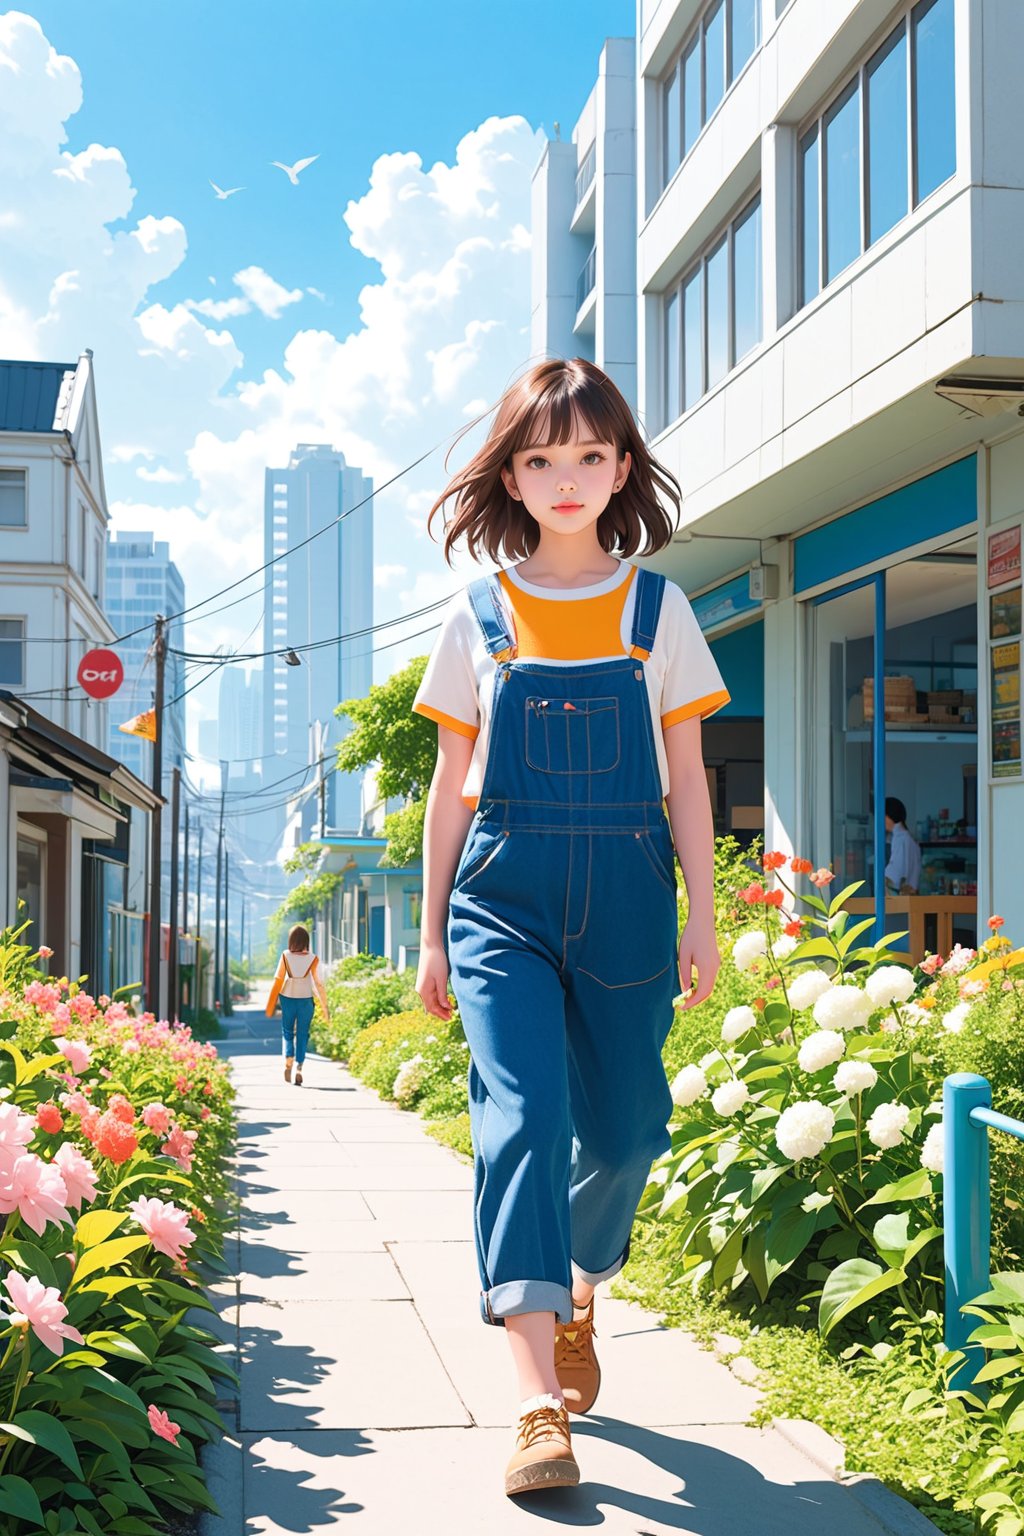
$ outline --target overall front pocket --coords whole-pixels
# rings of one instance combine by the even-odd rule
[[[470,839],[464,851],[463,858],[453,883],[453,889],[463,889],[483,871],[499,855],[506,845],[509,835],[507,831],[498,831],[488,828],[478,830]]]
[[[566,699],[531,696],[525,700],[526,722],[525,736],[527,764],[536,770],[554,774],[574,774],[608,772],[617,767],[620,759],[619,703],[615,696],[570,698]]]

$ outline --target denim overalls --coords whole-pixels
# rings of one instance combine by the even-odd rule
[[[664,807],[643,664],[653,645],[665,578],[639,568],[630,654],[613,660],[560,666],[517,659],[493,576],[474,581],[468,591],[489,652],[497,660],[488,751],[478,806],[454,880],[447,931],[451,979],[471,1053],[469,1095],[474,1153],[475,1238],[484,1322],[501,1325],[508,1314],[553,1310],[564,1324],[572,1321],[572,1275],[594,1284],[617,1273],[626,1260],[633,1217],[653,1159],[669,1148],[671,1100],[661,1056],[679,986],[674,852]]]

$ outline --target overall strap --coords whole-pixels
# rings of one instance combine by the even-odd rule
[[[468,586],[468,595],[488,652],[497,663],[514,658],[518,652],[514,636],[510,633],[502,613],[500,587],[495,576],[486,576],[477,579]]]
[[[288,978],[291,979],[293,975],[288,961],[286,952],[282,952],[282,962]]]
[[[631,638],[630,656],[644,660],[648,659],[653,646],[664,594],[666,577],[641,566],[637,568],[636,589]]]

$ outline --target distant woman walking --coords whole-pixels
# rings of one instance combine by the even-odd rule
[[[324,1015],[328,1015],[327,998],[320,972],[318,957],[310,952],[310,935],[303,925],[294,925],[289,932],[287,949],[282,952],[265,1010],[268,1017],[273,1015],[280,999],[282,1020],[282,1052],[285,1058],[284,1077],[286,1082],[291,1082],[293,1065],[295,1069],[295,1084],[300,1087],[304,1081],[302,1072],[314,1009],[314,997],[319,998]]]

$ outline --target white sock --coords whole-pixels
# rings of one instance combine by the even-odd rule
[[[557,1409],[563,1407],[563,1400],[549,1393],[544,1393],[522,1401],[520,1405],[520,1417],[538,1408],[549,1407]]]

